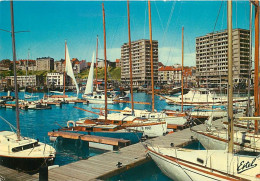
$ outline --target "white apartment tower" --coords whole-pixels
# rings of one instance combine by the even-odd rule
[[[137,87],[143,85],[151,85],[151,64],[150,60],[151,56],[150,51],[150,40],[143,39],[131,42],[132,62],[133,87]],[[122,83],[130,85],[130,78],[129,57],[129,45],[128,43],[124,43],[121,47],[121,79]],[[154,40],[153,41],[153,63],[154,67],[153,71],[153,75],[155,83],[158,81],[158,41]]]
[[[227,30],[223,30],[223,31],[212,33],[196,38],[196,78],[200,85],[203,85],[205,87],[227,87],[228,67],[228,60],[227,56],[228,46],[228,39]],[[232,33],[233,43],[232,42],[233,50],[233,73],[234,87],[240,83],[246,83],[248,78],[248,73],[250,68],[249,65],[250,33],[249,30],[241,29],[233,29]]]

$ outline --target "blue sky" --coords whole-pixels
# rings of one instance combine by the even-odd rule
[[[42,1],[38,2],[32,1],[14,1],[15,31],[29,30],[30,32],[16,34],[17,59],[27,59],[28,53],[28,49],[30,49],[30,58],[35,59],[38,57],[50,56],[57,60],[64,58],[64,42],[67,40],[69,51],[71,58],[76,57],[80,60],[84,60],[91,61],[92,52],[96,50],[96,36],[99,35],[99,57],[103,59],[103,34],[102,1]],[[184,57],[185,65],[195,65],[195,38],[213,32],[218,13],[219,12],[218,20],[216,24],[215,31],[226,29],[227,25],[226,17],[227,7],[226,1],[195,1],[151,1],[152,21],[152,27],[153,39],[159,41],[159,60],[167,65],[172,65],[177,63],[181,63],[181,33],[182,25],[184,28]],[[120,58],[120,48],[122,44],[128,42],[127,5],[127,1],[105,1],[107,47],[107,58],[113,61],[117,58]],[[130,1],[131,36],[132,41],[140,39],[149,39],[149,34],[148,5],[147,1]],[[240,28],[249,29],[249,1],[233,1],[233,28]],[[11,37],[9,33],[0,31],[0,60],[7,58],[12,59]],[[0,29],[11,30],[10,17],[10,2],[0,0]],[[222,2],[222,8],[220,8]]]

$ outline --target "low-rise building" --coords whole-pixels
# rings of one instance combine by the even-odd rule
[[[30,75],[26,76],[17,76],[17,83],[19,87],[24,87],[29,86],[33,87],[37,86],[37,76],[35,75]],[[10,86],[14,86],[14,76],[7,76],[6,78],[8,83],[9,81],[10,85]]]
[[[55,61],[54,64],[54,69],[56,72],[60,72],[60,73],[65,71],[65,66],[64,59],[59,60],[61,61]]]
[[[74,73],[78,74],[78,72],[79,74],[81,69],[80,68],[80,63],[78,61],[73,64],[73,69]]]
[[[46,79],[46,83],[48,87],[52,86],[59,87],[63,87],[64,83],[64,74],[62,73],[47,73]]]
[[[116,59],[115,63],[116,61],[116,67],[121,67],[120,63],[120,59]]]
[[[158,69],[159,81],[160,84],[170,84],[174,86],[180,86],[181,84],[181,82],[182,68],[178,66],[179,67],[167,66],[163,66]],[[184,83],[186,87],[191,84],[194,84],[196,79],[195,74],[195,67],[184,67],[183,72]]]
[[[0,71],[8,71],[9,69],[9,67],[5,66],[4,66],[0,64]]]
[[[28,68],[27,70],[30,71],[35,71],[36,69],[36,61],[34,60],[26,60],[25,59],[17,61],[20,63],[16,65],[16,67],[19,71],[20,70],[26,71],[26,68],[27,66]]]
[[[80,64],[80,71],[85,70],[87,68],[87,64],[86,60],[82,60],[78,63]]]
[[[97,67],[102,68],[106,67],[105,66],[105,62],[103,59],[102,61],[98,61]],[[108,60],[107,61],[107,67],[116,67],[116,62],[112,62]]]
[[[44,57],[40,58],[37,58],[36,63],[36,71],[47,71],[54,70],[54,59],[50,57]]]

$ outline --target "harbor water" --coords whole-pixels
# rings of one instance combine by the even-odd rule
[[[42,142],[53,145],[56,149],[57,153],[54,165],[65,165],[69,163],[77,161],[81,159],[86,159],[93,156],[104,153],[105,151],[96,149],[88,148],[87,144],[80,142],[72,140],[59,140],[55,142],[50,142],[49,138],[47,135],[48,132],[53,130],[58,129],[67,125],[67,121],[72,120],[76,121],[80,118],[89,117],[97,117],[97,115],[87,112],[73,108],[75,106],[96,112],[99,112],[91,107],[104,107],[104,105],[98,104],[91,104],[87,105],[80,103],[77,104],[63,104],[62,107],[53,106],[52,104],[51,109],[41,110],[20,110],[20,120],[21,134],[26,137],[37,138]],[[142,164],[142,169],[146,170],[147,174],[140,174],[139,178],[132,178],[129,180],[168,180],[168,178],[161,173],[161,172],[153,162],[149,162],[143,165]],[[5,119],[11,123],[12,125],[16,126],[16,118],[15,109],[5,108],[0,108],[0,115]],[[168,106],[165,101],[156,96],[155,103],[156,101],[155,108],[156,110],[160,111],[164,109],[170,109],[175,110],[181,108],[178,106]],[[147,102],[151,102],[151,96],[144,93],[135,93],[134,98],[138,101]],[[123,109],[128,106],[129,108],[131,104],[121,103],[119,104],[108,105],[108,109]],[[144,109],[151,110],[151,105],[135,104],[135,109]],[[6,130],[10,130],[10,128],[5,122],[1,120],[0,123],[0,131]],[[132,176],[131,171],[123,174],[118,177],[110,178],[113,180],[122,180],[121,177],[128,178],[129,172]],[[45,95],[42,93],[33,93],[39,97],[33,99],[40,99]],[[22,99],[24,98],[24,92],[19,92],[19,98]],[[5,96],[7,92],[0,92],[0,96]],[[70,93],[68,95],[75,96],[75,93]],[[11,95],[15,95],[12,92]]]

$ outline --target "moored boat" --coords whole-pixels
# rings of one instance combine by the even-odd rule
[[[41,165],[48,166],[53,165],[55,157],[56,152],[54,148],[51,146],[47,144],[42,143],[37,140],[26,137],[21,137],[20,140],[17,140],[17,135],[15,132],[7,131],[0,131],[0,161],[1,165],[7,166],[7,167],[33,173],[39,171],[39,169]]]

